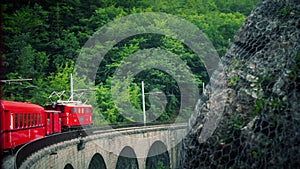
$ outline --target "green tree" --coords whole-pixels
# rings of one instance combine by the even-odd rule
[[[53,101],[57,101],[59,99],[64,100],[68,100],[70,96],[70,74],[72,73],[73,69],[73,64],[69,65],[69,63],[65,63],[64,65],[61,65],[57,67],[57,70],[59,70],[55,73],[49,73],[51,74],[47,77],[48,85],[46,89],[47,93],[49,93],[49,95],[53,92],[60,92],[65,91],[65,93],[62,98],[53,98]]]
[[[112,80],[108,79],[105,85],[102,83],[98,84],[96,88],[96,93],[99,110],[95,115],[101,117],[105,119],[106,123],[125,123],[137,121],[142,121],[142,115],[140,95],[140,88],[134,83],[128,81],[124,83],[114,83],[114,85],[111,85],[111,81]],[[116,96],[114,100],[112,96],[112,91],[118,91],[119,88],[126,88],[127,94],[123,92],[119,92],[115,93]],[[129,105],[124,105],[129,103],[125,101],[130,101]],[[130,107],[130,110],[127,108]]]
[[[65,90],[66,94],[63,99],[69,99],[69,76],[72,71],[81,47],[98,29],[115,19],[134,13],[151,12],[164,12],[181,17],[195,24],[212,42],[222,58],[235,33],[258,0],[242,0],[238,1],[234,0],[223,1],[219,0],[195,0],[179,1],[171,0],[161,1],[157,0],[129,1],[112,0],[96,1],[89,0],[85,1],[75,0],[54,1],[46,0],[42,1],[34,0],[26,0],[21,2],[17,1],[3,1],[3,38],[4,46],[3,50],[4,72],[4,79],[32,78],[32,81],[2,85],[5,98],[10,99],[45,104],[49,102],[47,98],[51,92]],[[80,52],[86,59],[76,71],[79,77],[74,73],[75,89],[85,89],[96,88],[95,92],[91,92],[82,100],[88,100],[95,108],[95,117],[101,124],[104,116],[110,123],[134,121],[134,117],[140,118],[140,114],[127,114],[121,111],[123,106],[117,107],[116,103],[121,104],[122,100],[129,99],[137,113],[141,110],[141,81],[145,81],[146,99],[146,107],[148,111],[154,110],[153,118],[161,121],[173,119],[177,114],[181,101],[179,88],[174,78],[183,79],[179,76],[173,76],[160,70],[154,69],[144,70],[125,83],[111,84],[111,79],[121,64],[129,65],[133,63],[125,59],[139,51],[151,48],[156,48],[173,53],[186,63],[194,75],[199,88],[208,81],[206,70],[198,56],[181,41],[174,37],[152,34],[141,34],[123,40],[111,48],[102,61],[100,65],[96,65],[95,59],[89,56],[104,49],[99,40],[94,42],[94,48],[83,48]],[[129,21],[122,23],[121,29],[106,30],[110,37],[118,38],[119,34],[129,31],[137,27],[144,30],[144,26]],[[154,103],[158,96],[149,94],[156,90],[165,94],[168,103],[163,111]],[[130,96],[121,94],[119,98],[113,101],[110,90],[115,87],[126,85]],[[164,28],[166,23],[180,24],[170,18],[162,22],[150,23],[154,29]],[[165,63],[174,73],[182,68],[170,63]],[[158,30],[166,34],[173,30],[163,29]],[[142,21],[148,21],[148,18],[138,18]],[[189,35],[194,35],[194,32],[185,32]],[[177,33],[185,33],[180,28]],[[99,69],[90,70],[91,66]],[[113,45],[114,41],[106,43]],[[139,58],[144,59],[146,54]],[[95,79],[95,83],[90,81]],[[97,97],[89,97],[95,95]]]
[[[53,54],[51,57],[52,62],[53,66],[58,66],[66,64],[64,63],[69,63],[69,64],[74,61],[77,58],[80,47],[76,37],[75,37],[74,33],[67,31],[63,30],[59,37],[54,40],[50,43],[49,44],[49,49],[47,50],[56,51],[51,53]]]

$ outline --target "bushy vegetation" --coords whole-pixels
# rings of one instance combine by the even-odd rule
[[[224,55],[226,49],[235,33],[258,0],[230,0],[226,1],[218,0],[192,0],[184,1],[168,0],[164,1],[154,0],[142,0],[138,1],[126,0],[107,0],[99,1],[89,0],[85,1],[79,0],[52,1],[48,0],[39,1],[35,0],[13,1],[1,1],[2,13],[3,48],[2,63],[3,72],[2,79],[9,79],[32,78],[32,81],[4,83],[2,85],[3,99],[22,101],[28,101],[43,105],[49,102],[48,96],[54,91],[69,90],[69,76],[73,69],[81,48],[94,32],[115,19],[135,13],[150,12],[163,12],[178,16],[185,19],[194,24],[207,35],[217,50],[220,56]],[[145,34],[135,36],[122,41],[111,49],[99,67],[94,86],[95,95],[97,100],[91,100],[98,105],[95,110],[95,118],[104,117],[108,123],[125,122],[133,122],[138,115],[127,115],[120,111],[116,105],[129,96],[120,95],[118,99],[113,101],[111,94],[112,83],[111,79],[115,71],[124,59],[138,50],[153,48],[159,48],[174,53],[186,62],[197,79],[200,93],[202,84],[208,81],[206,70],[202,63],[194,53],[179,41],[162,35]],[[141,81],[145,82],[146,93],[155,90],[165,93],[167,102],[164,110],[154,109],[161,112],[153,112],[152,117],[158,121],[165,121],[172,120],[176,115],[180,106],[180,91],[175,80],[166,73],[158,70],[153,69],[142,72],[134,77],[129,85],[130,101],[138,111],[132,112],[141,112]],[[74,87],[78,89],[85,87],[84,82],[86,78],[74,80],[83,85]],[[149,95],[146,95],[146,108],[150,109]]]

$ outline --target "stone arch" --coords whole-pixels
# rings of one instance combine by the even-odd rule
[[[161,141],[157,141],[153,143],[150,148],[146,159],[146,168],[149,169],[155,169],[160,167],[165,168],[171,168],[170,164],[170,160],[169,153],[167,149],[167,146]]]
[[[138,163],[138,161],[135,153],[132,147],[127,146],[125,147],[124,147],[119,155],[118,159],[117,160],[116,169],[137,169],[139,168]]]
[[[66,164],[64,168],[65,169],[74,169],[72,165],[70,164]]]
[[[107,168],[104,160],[102,156],[98,153],[96,153],[92,158],[89,164],[88,169],[105,169]]]

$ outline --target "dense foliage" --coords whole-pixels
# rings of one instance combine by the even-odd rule
[[[68,0],[58,1],[42,0],[44,1],[30,0],[20,1],[16,0],[1,2],[2,14],[3,50],[2,61],[3,75],[2,79],[21,79],[32,78],[32,81],[2,83],[3,99],[27,101],[43,105],[49,102],[48,96],[54,91],[69,90],[69,76],[73,69],[81,48],[94,32],[113,20],[133,13],[152,12],[164,12],[184,18],[194,24],[207,35],[217,50],[220,56],[224,55],[226,49],[235,33],[258,0],[230,0],[226,1],[218,0],[196,0],[180,1],[172,0],[162,1],[156,0],[124,1],[114,0],[92,1]],[[110,92],[112,87],[112,75],[125,58],[141,49],[158,48],[169,51],[177,55],[186,62],[195,76],[200,90],[203,82],[208,82],[208,77],[204,66],[194,53],[181,42],[166,36],[151,34],[145,34],[132,37],[122,41],[113,47],[106,56],[99,67],[94,87],[94,94],[97,100],[90,100],[95,106],[95,118],[99,119],[103,117],[110,123],[135,121],[141,111],[141,81],[145,81],[145,89],[146,93],[157,91],[165,93],[167,102],[164,110],[153,108],[152,119],[160,121],[170,120],[177,115],[180,104],[180,92],[176,81],[166,73],[155,69],[146,70],[135,76],[129,83],[130,96],[120,95],[117,100],[113,100]],[[115,105],[125,100],[127,96],[137,110],[126,115]],[[82,79],[74,79],[82,85],[75,86],[76,89],[84,88],[87,77]],[[149,93],[146,97],[146,109],[151,108]],[[67,99],[68,91],[63,99]]]

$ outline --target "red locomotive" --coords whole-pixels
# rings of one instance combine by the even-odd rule
[[[83,126],[87,126],[92,125],[92,106],[90,105],[81,104],[80,102],[63,102],[53,105],[46,106],[46,110],[42,107],[36,104],[20,102],[1,100],[0,107],[0,115],[1,121],[0,125],[1,133],[0,144],[1,142],[0,148],[1,152],[6,150],[10,150],[16,147],[36,139],[42,138],[48,135],[59,132],[64,131],[71,129],[76,129]]]
[[[47,109],[50,109],[60,111],[60,115],[62,126],[62,130],[65,131],[76,129],[92,125],[92,106],[90,105],[82,104],[81,102],[77,101],[62,101],[55,104],[54,104],[46,106]]]

